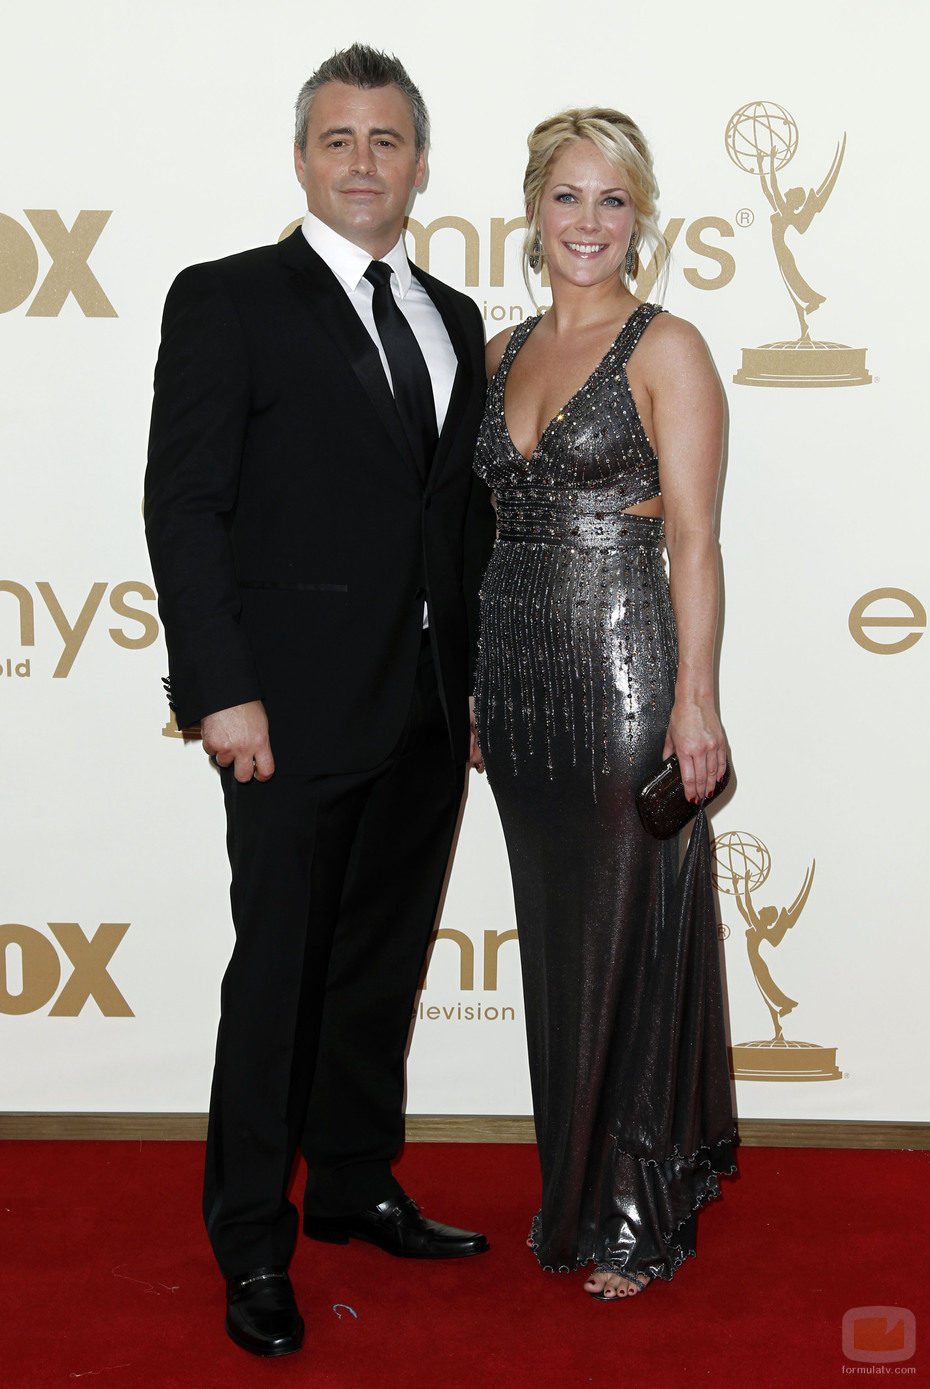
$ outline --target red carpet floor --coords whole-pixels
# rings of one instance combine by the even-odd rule
[[[361,1243],[337,1248],[300,1241],[291,1271],[309,1333],[301,1353],[276,1361],[255,1360],[233,1346],[223,1331],[223,1290],[199,1222],[200,1144],[9,1142],[3,1145],[0,1213],[0,1384],[101,1389],[311,1384],[322,1389],[445,1389],[452,1386],[653,1386],[658,1389],[708,1384],[744,1389],[808,1389],[881,1377],[920,1383],[930,1367],[924,1339],[930,1332],[930,1154],[846,1150],[741,1150],[739,1179],[726,1181],[723,1199],[703,1213],[698,1254],[673,1280],[617,1305],[594,1303],[581,1292],[582,1276],[541,1273],[523,1242],[538,1190],[535,1153],[529,1146],[409,1145],[397,1173],[428,1214],[488,1232],[492,1252],[477,1259],[431,1264],[397,1260]],[[857,1365],[842,1354],[841,1325],[848,1308],[902,1306],[917,1317],[917,1352],[906,1364]]]

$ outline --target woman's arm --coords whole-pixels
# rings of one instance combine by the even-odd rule
[[[722,453],[724,405],[720,382],[703,339],[691,324],[664,314],[653,326],[660,329],[649,345],[648,373],[665,517],[671,597],[678,630],[679,660],[674,702],[663,757],[674,751],[679,758],[685,792],[693,802],[709,794],[726,767],[725,739],[715,703],[713,666],[718,608],[719,551],[715,529],[716,499]]]

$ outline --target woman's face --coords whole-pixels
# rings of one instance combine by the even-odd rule
[[[596,284],[618,276],[623,266],[636,223],[635,207],[622,169],[605,158],[591,141],[583,138],[567,144],[553,160],[540,200],[539,215],[540,236],[551,279],[561,278],[579,285]]]

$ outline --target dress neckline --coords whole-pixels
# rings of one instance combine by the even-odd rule
[[[642,302],[634,309],[623,322],[614,339],[587,377],[544,427],[530,455],[524,455],[514,442],[507,423],[505,406],[506,386],[510,369],[518,353],[541,320],[542,314],[528,318],[513,333],[498,368],[498,375],[504,370],[500,382],[500,416],[503,434],[513,453],[525,464],[532,463],[551,430],[560,423],[579,397],[602,372],[630,326],[642,311],[651,307],[648,303]],[[655,457],[654,450],[646,434],[631,394],[631,401],[644,440]],[[527,331],[520,335],[520,328],[528,325]]]

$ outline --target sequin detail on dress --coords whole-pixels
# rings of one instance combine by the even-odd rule
[[[631,396],[625,364],[659,308],[641,304],[589,378],[546,428],[530,458],[521,456],[507,430],[503,400],[510,364],[539,320],[528,320],[515,329],[490,388],[474,466],[497,495],[499,535],[481,590],[482,627],[476,687],[478,729],[487,772],[501,814],[512,871],[525,991],[529,1056],[543,1188],[543,1207],[533,1223],[531,1244],[544,1267],[565,1270],[593,1261],[596,1267],[668,1278],[694,1250],[694,1214],[719,1191],[717,1173],[732,1170],[732,1119],[706,825],[700,817],[679,877],[679,845],[646,837],[635,814],[634,791],[659,762],[671,710],[677,666],[675,626],[665,571],[663,522],[624,511],[659,494],[659,466]]]
[[[487,705],[486,735],[490,752],[499,727],[516,764],[518,722],[527,736],[520,754],[539,759],[552,773],[556,727],[570,739],[573,766],[586,759],[596,793],[595,773],[608,768],[617,721],[626,726],[628,759],[634,757],[634,725],[643,701],[664,701],[665,649],[675,646],[674,625],[668,601],[655,603],[652,591],[661,581],[662,521],[623,514],[628,507],[659,495],[658,463],[638,415],[627,380],[626,362],[658,307],[645,304],[635,311],[590,377],[547,426],[529,460],[520,455],[507,430],[504,407],[506,381],[512,361],[539,319],[529,319],[515,330],[489,389],[487,408],[476,451],[476,470],[497,494],[499,541],[483,586],[483,629],[478,695]],[[548,637],[541,645],[535,631],[542,613]]]

